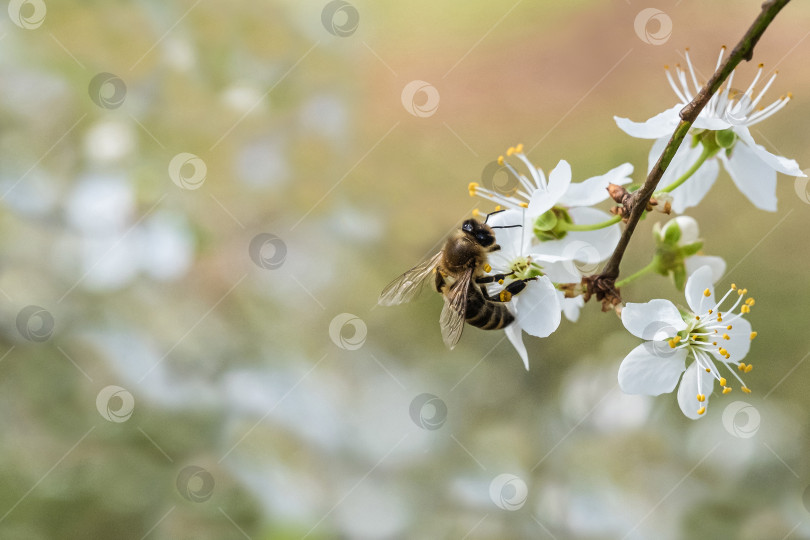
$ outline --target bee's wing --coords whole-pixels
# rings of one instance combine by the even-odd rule
[[[409,270],[391,282],[382,292],[378,300],[378,304],[383,305],[394,305],[410,301],[420,293],[427,280],[431,278],[441,259],[442,253],[440,252],[431,258]]]
[[[470,284],[472,280],[473,268],[468,268],[450,288],[447,292],[444,298],[445,302],[440,318],[440,326],[445,344],[452,350],[461,338],[466,316],[466,305]]]

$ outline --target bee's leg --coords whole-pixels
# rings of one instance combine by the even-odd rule
[[[531,278],[528,278],[514,281],[502,289],[498,295],[494,297],[490,296],[482,286],[481,288],[485,296],[488,300],[503,302],[509,302],[513,296],[521,292],[529,281],[533,281],[537,279],[535,276]]]
[[[479,284],[483,284],[495,282],[501,283],[505,278],[510,276],[514,274],[514,270],[512,272],[504,274],[495,274],[488,276],[484,276],[476,278],[475,282]]]

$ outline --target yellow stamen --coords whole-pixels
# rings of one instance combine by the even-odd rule
[[[515,149],[517,153],[522,153],[524,147],[522,143],[519,143],[516,147]]]
[[[503,278],[502,280],[501,278],[499,281],[498,279],[498,284],[502,285],[504,282]]]
[[[731,289],[734,290],[738,289],[737,288],[736,284],[732,283],[731,285]]]
[[[512,156],[515,151],[515,148],[513,147],[509,147],[507,151],[507,156]]]
[[[697,400],[700,402],[704,402],[705,400],[705,395],[701,394],[697,394]]]
[[[700,320],[700,317],[696,315],[696,317],[695,315],[696,320]]]
[[[741,390],[746,393],[750,394],[751,392],[751,390],[745,386],[741,387]]]
[[[755,300],[753,297],[746,299],[745,304],[752,306],[755,304]]]
[[[705,412],[707,407],[703,406],[699,408],[697,412],[698,415],[703,415]]]
[[[501,302],[507,302],[511,300],[512,295],[509,291],[503,290],[505,291],[501,291],[499,297]]]
[[[738,369],[741,371],[744,371],[746,367],[746,364],[743,362],[742,362],[738,365]]]
[[[719,353],[724,356],[727,354],[727,350],[722,347],[721,346],[718,350]],[[743,363],[742,365],[744,365]]]
[[[727,328],[727,330],[732,330],[732,325],[728,325]]]
[[[480,210],[477,208],[472,211],[473,218],[474,217],[478,218],[481,214]]]
[[[492,269],[490,265],[489,264],[485,264],[483,268],[486,273],[489,273],[491,270]]]
[[[730,340],[730,336],[728,334],[724,333],[723,335],[723,339],[728,340]]]
[[[727,383],[726,379],[723,377],[722,376],[719,380],[720,384],[725,387]]]
[[[477,189],[479,185],[475,182],[469,182],[468,187],[469,193],[471,197],[476,195],[476,189]]]
[[[711,308],[708,312],[708,314],[712,314],[713,312],[713,311]]]
[[[529,204],[525,202],[522,202],[518,205],[524,208],[528,208]]]
[[[712,372],[711,371],[711,369],[709,368],[705,368],[705,371],[708,373]]]
[[[750,339],[752,340],[758,336],[756,335],[758,335],[756,331],[752,331],[750,334]]]
[[[742,314],[743,313],[746,314],[750,313],[750,307],[747,305],[743,305],[740,310]]]
[[[710,290],[708,288],[704,290],[704,296],[709,297],[711,294]]]
[[[497,159],[497,163],[501,166],[503,166],[505,163],[504,157],[501,154]]]
[[[731,392],[732,390],[732,388],[730,387],[724,387],[722,392],[723,394],[727,394]]]
[[[752,371],[753,367],[753,365],[752,364],[748,364],[745,369],[745,373],[748,373]]]
[[[713,347],[714,346],[717,346],[717,342],[712,342]]]
[[[501,211],[502,209],[503,208],[499,205],[498,204],[495,208],[495,212]]]

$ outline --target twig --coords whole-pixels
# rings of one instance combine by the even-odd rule
[[[600,274],[585,279],[591,293],[596,294],[599,299],[607,298],[615,305],[621,298],[613,285],[619,274],[619,266],[637,224],[646,208],[655,189],[692,125],[704,107],[730,74],[743,59],[751,61],[754,47],[777,14],[790,0],[768,0],[762,4],[761,12],[731,53],[691,102],[680,111],[681,120],[661,155],[640,189],[635,192],[624,206],[629,212],[625,229],[611,257]]]

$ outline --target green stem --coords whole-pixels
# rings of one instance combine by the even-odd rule
[[[580,225],[572,223],[566,223],[561,220],[558,225],[558,228],[567,231],[592,231],[602,229],[608,227],[621,221],[621,216],[616,216],[600,223],[585,225]]]
[[[701,154],[694,164],[679,178],[672,183],[660,191],[669,193],[681,185],[693,175],[708,158],[716,152],[716,149],[711,149],[704,145],[703,146],[703,150]]]
[[[656,268],[657,264],[655,260],[631,275],[623,279],[616,282],[615,287],[619,288],[652,271]]]

